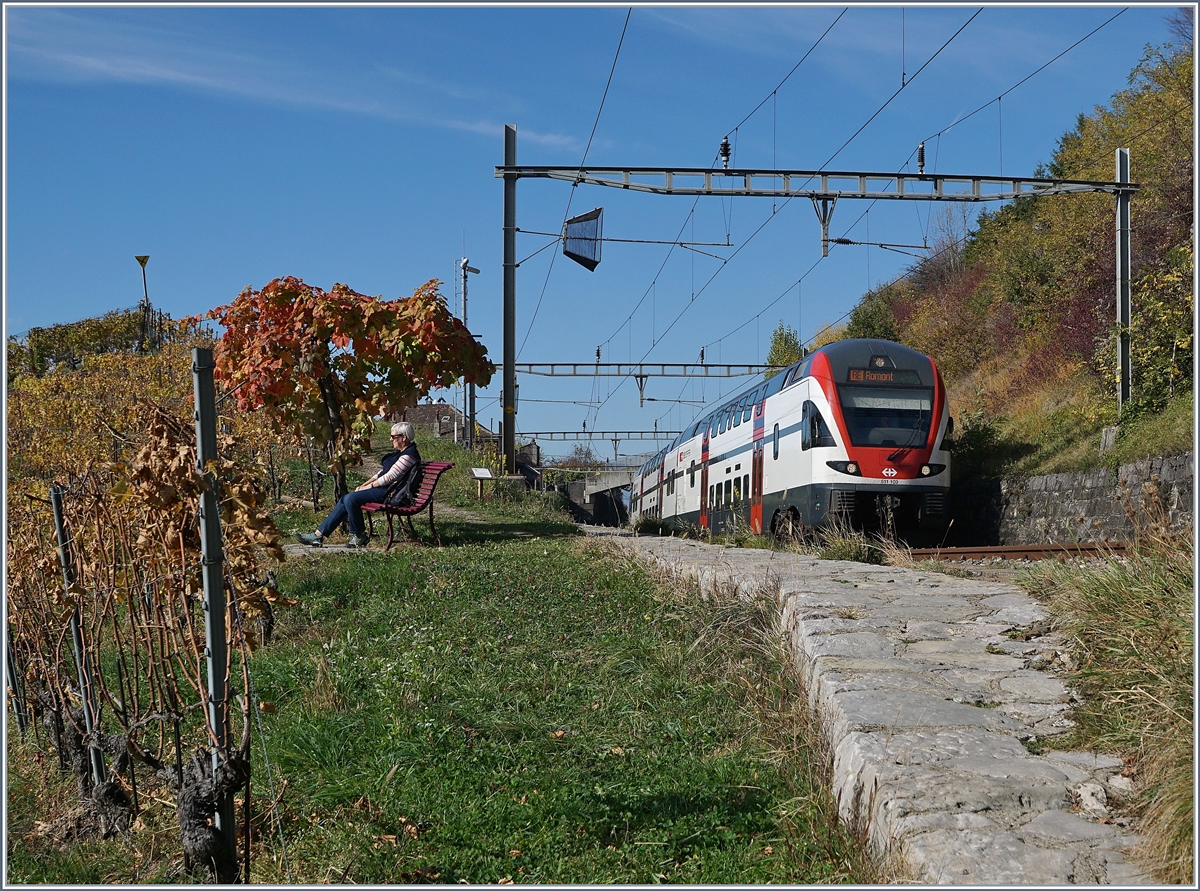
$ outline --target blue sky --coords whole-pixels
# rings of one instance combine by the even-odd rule
[[[206,311],[278,276],[295,275],[327,289],[336,282],[393,299],[436,277],[454,306],[456,261],[465,254],[481,272],[469,282],[469,320],[498,366],[502,358],[502,184],[492,169],[503,161],[503,124],[517,124],[519,164],[580,165],[617,50],[628,7],[264,7],[34,6],[5,5],[5,321],[8,334],[135,305],[143,287],[134,254],[147,254],[151,302],[177,317]],[[983,6],[964,6],[850,7],[821,40],[845,6],[677,6],[634,7],[586,162],[595,166],[712,166],[727,132],[735,151],[731,166],[893,172],[912,165],[917,142],[927,140],[926,172],[1030,177],[1077,118],[1125,87],[1147,44],[1167,43],[1169,6]],[[523,234],[518,241],[517,338],[520,362],[591,362],[599,345],[604,361],[694,362],[703,346],[709,362],[764,362],[772,329],[783,320],[807,338],[848,312],[867,289],[897,276],[914,258],[878,248],[836,246],[823,261],[812,203],[758,198],[693,200],[527,179],[518,184],[518,226],[527,231],[558,232],[565,215],[605,206],[604,234],[610,238],[726,243],[693,251],[656,244],[607,243],[595,273],[542,248],[551,239]],[[677,429],[700,409],[695,404],[639,400],[632,381],[521,377],[518,431]],[[842,201],[835,212],[830,234],[861,241],[919,244],[937,237],[939,208],[920,203]],[[692,382],[651,378],[646,396],[708,403],[749,380]],[[497,417],[498,376],[476,399],[481,423]],[[1005,92],[1123,9],[1121,15],[1024,84]],[[900,87],[907,86],[857,137],[838,150]],[[647,445],[624,441],[620,454],[646,452]],[[572,444],[542,443],[551,453],[568,453]]]

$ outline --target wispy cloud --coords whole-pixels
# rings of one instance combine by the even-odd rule
[[[969,7],[916,7],[907,9],[903,21],[900,8],[851,7],[821,44],[821,49],[807,64],[851,82],[878,80],[878,66],[865,61],[905,56],[910,75],[976,11]],[[792,7],[684,8],[660,7],[638,10],[643,20],[657,28],[732,51],[798,60],[842,11],[837,7]],[[1115,10],[1071,10],[1068,33],[1051,23],[1061,21],[1056,10],[1042,10],[1031,18],[1029,10],[986,9],[942,55],[943,62],[952,63],[960,78],[966,73],[992,77],[1010,74],[1012,68],[1041,63],[1111,16]]]
[[[430,75],[425,71],[300,51],[284,42],[263,47],[198,19],[183,24],[178,14],[149,16],[129,9],[75,10],[36,8],[8,9],[7,14],[8,79],[60,83],[122,83],[151,85],[232,96],[266,105],[286,105],[381,118],[420,126],[496,136],[504,125],[477,111],[520,107],[520,100],[495,90],[466,85]],[[521,139],[554,147],[581,148],[578,138],[569,135],[524,131]]]

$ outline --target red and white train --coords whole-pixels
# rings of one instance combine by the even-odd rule
[[[951,464],[945,441],[952,431],[943,382],[933,359],[900,344],[876,339],[848,339],[820,347],[795,364],[706,412],[639,470],[631,489],[630,520],[651,516],[678,528],[692,526],[722,534],[740,526],[757,533],[823,526],[840,517],[857,528],[875,528],[885,522],[902,535],[943,529],[946,523]]]

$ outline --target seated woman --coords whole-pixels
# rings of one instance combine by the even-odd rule
[[[316,547],[345,521],[350,535],[345,547],[355,548],[367,546],[369,539],[365,531],[363,514],[361,508],[363,504],[383,501],[388,490],[393,484],[404,481],[419,465],[421,461],[416,445],[413,441],[414,432],[411,424],[405,421],[391,425],[391,439],[395,450],[382,457],[380,471],[354,490],[341,498],[315,533],[298,533],[295,538],[303,544]]]

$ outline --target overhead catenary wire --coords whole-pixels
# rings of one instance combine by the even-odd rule
[[[1027,82],[1035,76],[1043,71],[1056,61],[1060,59],[1068,53],[1072,51],[1112,22],[1124,12],[1128,10],[1126,8],[1119,11],[1085,35],[1057,54],[1048,61],[1005,90],[995,99],[990,100],[980,106],[970,113],[959,118],[949,125],[928,137],[924,140],[925,142],[934,141],[934,162],[933,169],[937,170],[937,162],[940,152],[940,142],[941,136],[959,124],[985,109]],[[707,348],[736,333],[756,319],[773,306],[787,293],[797,285],[790,285],[786,291],[761,310],[759,314],[747,320],[740,325],[718,338],[705,344]],[[915,148],[902,165],[901,169],[908,166],[917,150]],[[820,259],[815,263],[805,272],[800,281],[814,270],[821,261]],[[864,218],[861,214],[857,221],[845,230],[846,232],[853,231],[854,227]],[[1149,130],[1166,122],[1166,119],[1141,132],[1144,133]],[[1173,118],[1186,109],[1185,107],[1171,117]],[[872,206],[877,202],[872,201],[870,206]],[[828,326],[820,330],[822,331],[827,330]],[[844,318],[850,314],[846,313],[842,318]],[[817,332],[814,336],[822,332]]]
[[[797,281],[790,285],[753,318],[748,319],[736,328],[717,339],[701,347],[702,352],[714,345],[718,345],[725,339],[741,330],[757,319],[786,296],[794,288],[800,288],[804,279],[823,261],[823,257],[817,259]],[[958,238],[951,238],[950,243],[923,258],[926,262],[934,260],[949,250],[954,249],[966,242],[968,234]],[[839,317],[825,325],[813,334],[810,340],[815,340],[823,333],[851,315],[857,307],[856,305]],[[863,218],[865,212],[845,231],[852,231]],[[665,413],[656,420],[663,420]]]
[[[925,139],[927,142],[939,137],[987,108],[992,104],[999,101],[1058,60],[1093,36],[1129,9],[1125,7],[1068,47],[1021,80],[1007,89],[994,99],[992,99]]]
[[[739,253],[786,207],[791,203],[795,196],[789,196],[779,207],[777,211],[773,211],[753,233],[739,245],[729,257],[725,259],[698,291],[694,293],[663,333],[642,357],[641,362],[645,359],[677,323],[734,257]],[[906,86],[899,89],[891,96],[820,166],[824,170],[886,107],[932,63],[984,9],[980,7],[914,74]],[[620,384],[613,390],[614,395],[628,378],[623,378]],[[607,398],[600,407],[607,403]]]
[[[605,103],[613,77],[633,8],[630,7],[627,12],[610,71],[585,149],[579,167],[580,175],[582,173]],[[548,267],[544,283],[524,338],[520,347],[517,352],[518,359],[527,342],[544,298],[557,253],[551,255],[551,261]],[[564,227],[569,216],[575,188],[579,183],[574,183],[570,192],[563,220]]]
[[[725,133],[723,137],[734,136],[736,146],[737,132],[747,121],[771,99],[775,97],[778,91],[792,76],[848,11],[849,7],[845,7],[792,68],[770,92],[747,114],[732,128]],[[653,286],[653,281],[629,315],[603,343],[609,343],[628,324],[632,330],[632,319]],[[682,224],[673,244],[677,243],[691,220],[699,202],[698,195]],[[661,274],[674,249],[667,254],[655,277],[655,282]],[[710,165],[715,167],[717,159],[715,154]],[[722,212],[728,230],[729,220],[724,215],[724,206]]]

